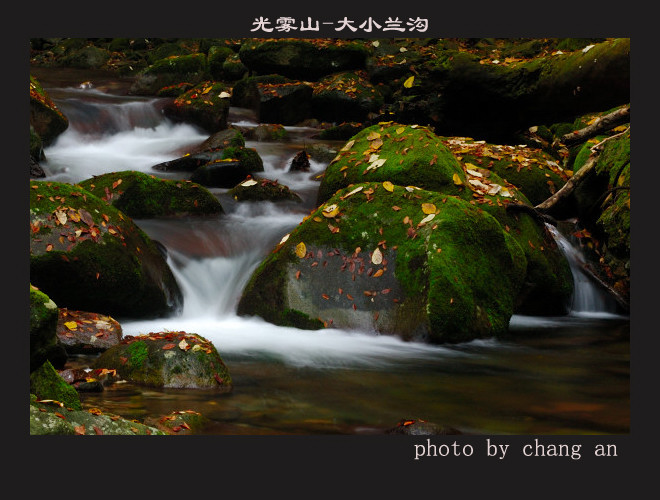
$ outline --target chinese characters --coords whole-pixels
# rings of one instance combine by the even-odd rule
[[[252,21],[253,28],[249,31],[276,32],[283,33],[313,31],[320,31],[320,25],[332,26],[336,32],[346,31],[354,33],[360,30],[365,33],[378,32],[382,33],[393,32],[425,32],[428,28],[428,19],[410,17],[406,20],[389,17],[384,20],[371,18],[356,20],[345,18],[335,21],[321,21],[309,17],[300,20],[290,17],[278,17],[272,21],[268,18],[261,16]]]

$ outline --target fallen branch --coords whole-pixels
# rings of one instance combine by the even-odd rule
[[[618,137],[630,131],[630,125],[626,130],[618,134],[609,137],[603,140],[591,147],[591,154],[583,166],[555,193],[547,199],[534,207],[536,210],[546,214],[556,210],[564,201],[568,199],[575,189],[585,178],[589,177],[594,169],[605,143]]]
[[[619,125],[630,121],[630,106],[626,106],[602,117],[592,124],[582,129],[563,135],[559,141],[568,147],[585,141]]]

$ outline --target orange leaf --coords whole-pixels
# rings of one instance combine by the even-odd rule
[[[167,343],[169,344],[165,344],[162,348],[163,350],[167,350],[171,349],[175,347],[175,344],[173,343]]]

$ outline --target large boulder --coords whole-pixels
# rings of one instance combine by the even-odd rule
[[[315,80],[323,76],[340,71],[364,68],[369,51],[362,43],[348,40],[289,40],[247,40],[242,44],[239,54],[241,60],[251,71],[261,75],[270,74],[277,74],[294,79]]]
[[[368,80],[365,72],[342,72],[324,77],[315,84],[311,103],[313,116],[320,120],[339,123],[348,121],[361,122],[367,120],[370,114],[378,112],[383,103],[383,98],[378,90]]]
[[[138,75],[131,87],[130,92],[137,95],[156,95],[161,88],[179,84],[184,82],[189,83],[196,84],[208,77],[206,54],[196,53],[194,54],[172,55],[155,61]]]
[[[30,117],[31,135],[33,130],[40,138],[43,146],[48,146],[63,132],[68,128],[68,120],[59,109],[42,87],[36,78],[30,75]]]
[[[76,310],[93,311],[117,317],[146,318],[172,313],[182,306],[182,295],[174,276],[159,248],[130,218],[106,202],[78,186],[54,182],[30,181],[30,278],[32,283],[50,296],[59,306]]]
[[[275,181],[263,178],[249,178],[229,190],[227,194],[231,196],[238,201],[287,201],[302,202],[300,196],[290,190],[288,186],[281,184],[276,180]]]
[[[456,196],[388,183],[369,182],[343,188],[310,215],[275,248],[256,270],[247,285],[238,306],[238,315],[257,315],[272,323],[317,329],[320,324],[400,335],[404,338],[417,338],[435,342],[458,342],[505,333],[526,272],[526,259],[520,246],[493,217],[480,208]]]
[[[30,371],[33,372],[49,360],[59,366],[63,365],[66,361],[67,356],[57,337],[58,311],[57,305],[45,294],[30,284]]]
[[[224,83],[207,81],[197,85],[179,96],[162,109],[166,116],[173,120],[194,124],[211,134],[227,128],[227,121],[230,103],[230,90]]]
[[[338,190],[351,184],[372,181],[388,181],[403,186],[412,185],[425,189],[459,195],[465,191],[456,182],[466,183],[467,179],[461,166],[454,156],[434,133],[427,128],[415,125],[407,126],[391,122],[384,122],[361,130],[342,147],[339,153],[326,169],[318,192],[318,203],[324,202]]]
[[[217,198],[204,187],[190,181],[167,180],[136,171],[122,171],[95,176],[80,183],[83,188],[108,202],[116,208],[132,218],[146,218],[170,216],[219,214],[223,212],[222,206]]]
[[[232,391],[232,381],[229,371],[212,343],[197,334],[189,334],[185,332],[171,332],[167,331],[135,336],[126,336],[121,343],[105,351],[94,363],[95,368],[115,369],[121,377],[131,382],[148,386],[170,388],[216,389],[222,392]]]

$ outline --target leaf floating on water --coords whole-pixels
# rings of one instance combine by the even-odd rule
[[[372,254],[371,260],[373,264],[378,265],[382,263],[383,257],[383,256],[379,248],[376,248]]]
[[[394,188],[394,185],[389,181],[384,181],[382,185],[383,185],[383,188],[389,192],[393,192]]]
[[[295,254],[300,258],[306,257],[305,256],[307,252],[306,246],[304,242],[299,242],[301,243],[298,243],[295,249]]]
[[[435,214],[437,210],[436,206],[434,204],[430,203],[423,203],[422,206],[422,210],[424,214]]]
[[[453,181],[455,185],[463,185],[463,182],[458,174],[459,173],[454,173],[453,176]]]
[[[248,187],[256,185],[257,183],[258,182],[253,179],[249,179],[241,183],[240,185],[244,187]]]
[[[339,150],[342,151],[347,151],[351,149],[355,142],[355,140],[350,140]]]
[[[332,218],[336,216],[339,212],[339,208],[337,204],[333,204],[327,206],[323,208],[322,213],[323,216],[327,218]]]
[[[414,75],[405,80],[404,84],[403,84],[405,88],[410,88],[413,86],[414,80]]]

